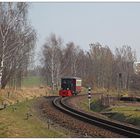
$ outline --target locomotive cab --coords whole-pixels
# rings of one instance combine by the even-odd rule
[[[61,78],[61,90],[59,91],[59,95],[65,97],[63,96],[68,96],[77,95],[81,90],[81,79],[76,77],[68,77],[64,78]]]

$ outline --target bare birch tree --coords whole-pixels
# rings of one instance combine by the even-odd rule
[[[52,90],[54,90],[55,83],[56,84],[58,84],[59,77],[60,71],[61,66],[60,68],[61,63],[60,65],[61,48],[62,42],[60,38],[56,38],[56,35],[55,34],[51,34],[49,38],[47,38],[45,45],[44,43],[43,51],[44,63],[45,69],[46,69],[48,73],[50,73],[51,78],[51,82]],[[48,75],[47,77],[49,77]]]
[[[28,5],[27,3],[15,2],[10,2],[6,3],[0,3],[0,37],[1,41],[0,48],[0,84],[1,88],[4,88],[11,76],[12,77],[15,73],[17,69],[18,71],[19,65],[21,69],[21,63],[22,65],[24,59],[29,59],[26,54],[29,54],[31,50],[34,46],[34,44],[36,36],[35,32],[29,25],[27,21],[27,15]]]

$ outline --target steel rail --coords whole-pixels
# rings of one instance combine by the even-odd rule
[[[53,100],[53,104],[55,107],[63,112],[64,112],[72,116],[77,118],[78,119],[91,124],[111,131],[122,135],[130,138],[140,138],[140,129],[138,128],[132,127],[122,124],[114,122],[112,122],[112,121],[97,117],[97,116],[90,115],[86,113],[75,109],[68,105],[66,101],[69,99],[67,97],[63,98],[59,97]]]

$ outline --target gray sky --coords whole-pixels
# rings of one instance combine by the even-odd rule
[[[89,49],[89,43],[95,42],[99,42],[103,45],[108,45],[113,51],[115,47],[120,47],[123,45],[129,45],[136,51],[138,60],[140,60],[140,7],[140,3],[94,3],[55,3],[41,3],[32,3],[29,10],[29,18],[32,24],[36,30],[38,35],[37,50],[39,50],[45,42],[45,40],[51,33],[55,33],[57,36],[61,36],[65,43],[72,41],[77,45],[79,45],[82,49],[87,50]]]

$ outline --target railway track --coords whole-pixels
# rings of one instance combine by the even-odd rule
[[[126,137],[133,138],[140,138],[140,129],[138,128],[132,127],[122,124],[114,122],[104,119],[100,118],[96,116],[90,115],[81,111],[77,110],[73,108],[67,104],[68,97],[63,98],[59,97],[56,97],[53,101],[53,105],[58,109],[72,116],[76,117],[76,118],[85,122],[87,122],[93,125],[106,129],[111,131],[117,133]]]

